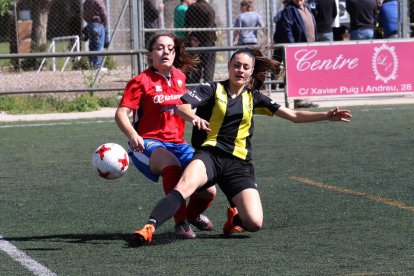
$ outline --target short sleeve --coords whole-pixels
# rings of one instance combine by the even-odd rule
[[[193,109],[198,107],[198,106],[202,105],[214,97],[214,92],[216,88],[216,84],[212,82],[208,82],[197,86],[192,89],[181,97],[182,102],[190,104]]]
[[[129,108],[137,110],[139,106],[139,102],[142,94],[142,88],[139,82],[134,78],[129,81],[126,86],[124,90],[123,96],[120,102],[119,106],[129,107]]]
[[[273,116],[274,113],[279,109],[281,105],[280,105],[275,102],[270,98],[259,91],[255,90],[254,92],[253,90],[254,108],[253,113],[258,115],[262,115]]]

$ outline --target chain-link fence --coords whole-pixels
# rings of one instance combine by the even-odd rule
[[[0,54],[12,54],[10,58],[0,58],[1,84],[0,92],[33,92],[94,90],[111,90],[122,89],[128,79],[143,70],[146,65],[145,40],[155,32],[161,31],[174,32],[174,10],[181,1],[175,0],[153,1],[141,0],[137,1],[123,0],[102,0],[105,4],[108,16],[107,28],[111,41],[110,45],[103,53],[110,54],[103,65],[105,70],[89,70],[88,57],[84,52],[89,50],[88,41],[84,41],[82,31],[87,24],[84,19],[83,0],[9,0],[11,8],[0,17]],[[232,39],[234,20],[240,12],[240,1],[220,0],[209,0],[210,4],[215,13],[214,26],[204,26],[217,35],[214,45],[207,45],[207,49],[194,49],[195,52],[211,52],[216,54],[213,79],[220,79],[224,77],[226,65],[230,51],[234,49]],[[270,43],[273,30],[272,17],[280,1],[275,0],[253,1],[255,10],[263,17],[264,28],[257,28],[259,43]],[[156,22],[148,24],[152,16]],[[34,56],[27,53],[40,53]]]
[[[0,0],[12,2],[7,11],[3,9],[3,13],[0,17],[0,54],[10,54],[10,58],[0,58],[0,93],[56,92],[105,91],[121,91],[125,83],[131,76],[131,60],[132,56],[128,53],[106,56],[105,70],[96,70],[90,66],[88,55],[90,39],[86,42],[82,31],[87,24],[84,19],[83,0]],[[114,51],[131,51],[131,23],[129,10],[131,6],[130,0],[102,0],[106,7],[109,35],[113,38],[109,47],[101,52],[105,54]]]
[[[214,25],[201,25],[205,20],[204,16],[195,17],[192,24],[178,28],[174,24],[174,12],[180,0],[103,0],[107,11],[107,28],[110,45],[101,52],[89,52],[91,40],[85,41],[82,30],[87,24],[85,20],[84,0],[0,0],[0,93],[54,92],[87,91],[122,91],[127,80],[144,69],[146,65],[145,43],[149,36],[158,31],[175,32],[173,31],[212,33],[217,37],[213,44],[207,44],[200,47],[191,47],[191,40],[187,49],[200,54],[214,53],[215,59],[212,66],[214,74],[208,71],[190,80],[196,82],[211,78],[216,80],[225,78],[228,58],[234,49],[234,32],[245,28],[233,27],[237,17],[240,13],[240,0],[208,0],[214,12]],[[258,43],[271,44],[274,30],[273,16],[283,7],[282,0],[252,0],[254,10],[261,15],[264,27],[246,28],[258,33]],[[98,69],[90,67],[88,56],[104,56],[104,61]],[[414,0],[401,0],[407,12],[409,2]],[[407,19],[408,15],[403,12],[401,16]]]

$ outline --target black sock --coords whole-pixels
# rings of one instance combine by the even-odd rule
[[[245,230],[246,230],[242,223],[242,222],[238,214],[234,216],[233,219],[233,225],[235,226],[239,226],[243,228]]]
[[[176,191],[177,190],[172,190],[168,195],[159,201],[153,210],[150,216],[150,221],[149,219],[148,224],[153,224],[156,229],[163,223],[174,215],[181,205],[184,200],[180,192]]]

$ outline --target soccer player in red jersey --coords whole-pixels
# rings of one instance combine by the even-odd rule
[[[167,195],[176,185],[184,169],[191,160],[194,150],[184,139],[185,120],[176,114],[177,107],[182,104],[180,97],[186,93],[185,83],[186,79],[184,72],[194,70],[198,62],[196,56],[185,53],[184,42],[178,39],[173,34],[157,34],[150,40],[148,47],[150,67],[129,81],[126,87],[115,116],[116,123],[129,140],[128,152],[136,168],[152,181],[157,182],[160,175],[162,176],[163,188]],[[214,229],[210,220],[203,213],[211,204],[216,194],[216,187],[212,187],[199,193],[195,193],[189,200],[188,207],[184,201],[174,216],[176,222],[175,231],[179,238],[195,238],[196,236],[189,224],[190,223],[203,231],[210,231]],[[132,112],[132,122],[128,118]]]

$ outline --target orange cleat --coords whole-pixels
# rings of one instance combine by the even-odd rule
[[[231,233],[238,232],[242,232],[243,230],[241,226],[237,226],[233,225],[233,220],[234,216],[238,214],[238,212],[236,208],[229,207],[227,211],[227,215],[228,217],[223,227],[223,233],[226,235],[233,234]]]
[[[145,244],[143,243],[151,244],[152,240],[153,233],[155,232],[155,228],[154,225],[150,224],[146,224],[142,229],[134,231],[133,235],[132,236],[132,241],[138,246]]]

